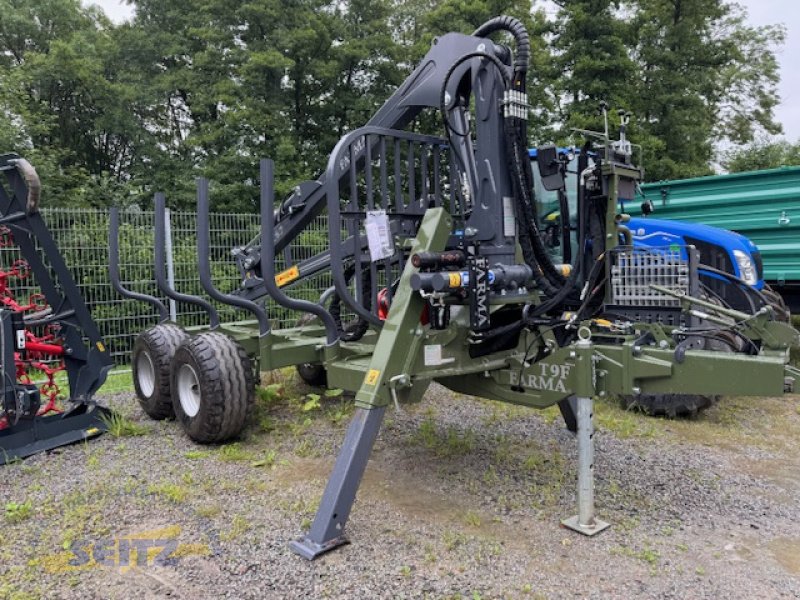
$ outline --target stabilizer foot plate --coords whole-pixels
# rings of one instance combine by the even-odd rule
[[[573,530],[587,536],[593,536],[608,528],[611,524],[595,518],[592,525],[580,524],[578,515],[562,520],[561,524],[565,527]]]
[[[329,540],[322,544],[312,541],[307,535],[290,542],[289,547],[293,552],[310,561],[327,552],[336,548],[350,543],[345,535]]]

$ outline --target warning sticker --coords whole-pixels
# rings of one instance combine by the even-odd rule
[[[442,357],[442,347],[440,344],[424,345],[424,366],[438,366],[456,361],[454,357],[446,358]]]
[[[377,210],[373,211],[367,211],[366,216],[365,227],[370,255],[371,261],[373,262],[392,257],[395,252],[393,240],[390,229],[389,220],[388,216],[384,210]]]
[[[275,276],[275,281],[278,287],[282,287],[295,280],[300,276],[299,270],[297,266],[294,266],[280,273]]]
[[[377,384],[380,375],[380,371],[376,369],[370,369],[366,376],[364,384],[373,386]]]

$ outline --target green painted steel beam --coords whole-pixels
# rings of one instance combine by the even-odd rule
[[[428,385],[428,381],[413,382],[411,369],[421,348],[424,331],[419,319],[426,304],[422,297],[411,289],[410,278],[417,270],[409,260],[404,269],[398,287],[374,350],[371,360],[363,377],[363,382],[356,396],[356,406],[363,408],[386,406],[392,399],[392,394],[407,396],[411,395],[420,397]],[[411,254],[426,251],[443,251],[452,229],[451,216],[442,208],[434,208],[426,211],[412,246]]]

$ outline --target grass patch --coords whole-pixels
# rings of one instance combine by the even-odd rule
[[[5,520],[10,523],[19,523],[28,519],[33,515],[33,505],[29,500],[23,503],[9,502],[5,503]]]
[[[453,530],[446,530],[442,536],[442,541],[445,548],[448,552],[451,552],[457,548],[466,544],[470,540],[467,536],[461,532]]]
[[[102,419],[110,434],[115,437],[130,437],[147,435],[150,431],[149,427],[135,422],[128,418],[116,412],[112,412],[111,414],[102,416]]]
[[[222,446],[217,453],[217,457],[224,462],[237,462],[250,461],[254,460],[253,454],[249,451],[242,448],[240,442],[235,442]]]
[[[255,460],[251,462],[251,466],[259,468],[264,467],[270,468],[274,466],[277,458],[277,454],[275,450],[268,450],[262,458]]]
[[[470,429],[460,431],[453,427],[449,427],[443,432],[439,431],[433,418],[427,417],[412,436],[412,441],[434,452],[438,457],[449,458],[470,453],[475,448],[475,433]]]
[[[160,484],[155,484],[148,486],[148,493],[160,496],[172,503],[176,504],[180,504],[186,501],[189,495],[189,489],[185,486],[178,484],[165,482]]]
[[[481,526],[481,520],[480,516],[476,513],[472,511],[467,511],[464,516],[464,523],[469,526],[477,528]]]
[[[642,549],[638,550],[627,546],[618,546],[611,550],[612,554],[633,558],[644,562],[653,567],[657,566],[660,559],[660,553],[654,549],[646,546]]]
[[[745,447],[753,447],[785,452],[794,452],[796,448],[796,440],[800,432],[800,421],[796,417],[798,413],[796,397],[785,396],[779,397],[747,397],[725,396],[714,406],[702,412],[696,420],[678,420],[669,421],[669,430],[684,440],[695,443],[717,446],[738,451]]]
[[[639,411],[626,409],[622,407],[619,400],[615,397],[597,399],[594,404],[594,418],[596,426],[614,433],[619,439],[636,438],[654,438],[658,432],[657,426],[658,420]]]
[[[184,457],[190,460],[198,460],[206,458],[211,456],[211,452],[204,450],[192,450],[184,453]]]
[[[196,513],[198,517],[205,518],[213,518],[221,514],[222,510],[220,506],[215,504],[203,506],[196,509]]]
[[[220,536],[220,539],[224,541],[231,541],[240,537],[245,533],[250,530],[252,526],[248,519],[241,515],[235,515],[232,521],[230,530]]]

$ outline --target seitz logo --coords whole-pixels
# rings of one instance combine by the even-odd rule
[[[44,568],[51,573],[59,573],[84,570],[95,567],[108,567],[117,568],[123,573],[135,567],[162,566],[174,565],[180,558],[188,556],[208,556],[216,553],[211,545],[203,543],[182,543],[177,540],[182,530],[178,525],[166,528],[139,533],[116,538],[100,539],[83,539],[64,544],[67,551],[45,557]]]

